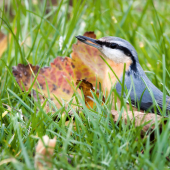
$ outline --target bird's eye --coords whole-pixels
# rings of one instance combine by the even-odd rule
[[[131,54],[130,53],[126,53],[127,56],[131,56]]]
[[[117,47],[117,44],[113,43],[111,43],[110,46],[110,48],[114,48],[113,49]]]

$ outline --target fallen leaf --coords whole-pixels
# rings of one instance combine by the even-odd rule
[[[0,33],[0,58],[4,52],[7,48],[8,40],[7,41],[7,36],[1,32]],[[10,37],[11,37],[11,36],[10,35]]]
[[[38,143],[36,147],[35,158],[34,157],[35,161],[35,167],[40,170],[42,170],[49,169],[52,165],[50,161],[52,156],[53,156],[54,150],[54,148],[56,144],[56,138],[50,139],[49,138],[46,134],[42,139],[43,139],[43,142],[42,142],[41,138],[38,142]],[[44,144],[42,143],[44,142]]]
[[[86,105],[89,109],[90,107],[93,108],[94,103],[92,99],[90,99],[94,97],[93,96],[91,92],[91,91],[94,92],[95,92],[95,90],[92,84],[84,79],[82,80],[77,80],[76,84],[79,85],[79,89],[82,89],[83,91],[84,96]],[[96,96],[99,97],[99,92],[97,89],[96,94]],[[104,103],[105,101],[104,95],[102,99],[103,101]]]
[[[157,121],[160,129],[161,131],[162,125],[162,121],[161,121],[162,119],[165,124],[166,122],[166,120],[163,120],[163,117],[159,115],[152,113],[145,113],[137,111],[131,112],[133,111],[127,111],[129,112],[124,111],[121,116],[121,119],[124,120],[125,124],[129,121],[128,120],[132,123],[134,121],[136,127],[142,126],[142,128],[141,135],[143,136],[146,132],[150,130],[154,130],[155,128],[155,124]],[[117,122],[119,118],[120,115],[119,114],[116,110],[112,110],[111,112],[113,116],[114,121]]]
[[[72,60],[74,61],[74,64],[79,71],[80,68],[80,74],[77,74],[77,79],[75,80],[79,80],[84,79],[91,83],[94,87],[96,83],[96,75],[97,77],[97,81],[101,83],[103,82],[104,71],[103,71],[107,66],[104,61],[100,58],[100,55],[102,55],[99,50],[91,46],[85,44],[79,41],[78,40],[77,44],[73,44]],[[92,32],[87,32],[83,35],[93,38],[96,38],[96,35]],[[75,70],[76,72],[78,71],[76,70]]]
[[[33,66],[30,64],[26,66],[22,65],[23,64],[18,64],[18,66],[13,67],[13,74],[15,77],[17,82],[23,91],[26,90],[26,92],[30,88],[35,77],[39,70],[39,73],[37,77],[37,81],[33,84],[33,89],[41,93],[44,97],[48,98],[48,92],[49,90],[51,100],[55,103],[59,109],[60,105],[57,100],[56,101],[54,95],[61,101],[63,98],[65,101],[69,101],[74,92],[69,82],[73,81],[75,86],[77,80],[84,79],[91,83],[94,87],[97,79],[98,82],[102,82],[103,71],[102,71],[105,63],[103,61],[99,56],[101,55],[99,51],[95,48],[87,45],[78,41],[78,43],[73,45],[73,50],[72,55],[71,53],[72,58],[67,57],[63,58],[58,56],[51,65],[51,67],[38,68],[40,66]],[[90,36],[94,38],[95,36],[94,32],[85,33],[86,36]]]

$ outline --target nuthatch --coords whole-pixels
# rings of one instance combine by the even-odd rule
[[[131,101],[133,105],[138,106],[138,102],[140,102],[140,109],[143,110],[148,110],[148,109],[153,112],[154,112],[154,107],[155,105],[157,109],[157,113],[160,114],[159,110],[157,106],[158,105],[162,110],[163,106],[163,93],[155,86],[152,83],[145,74],[139,62],[137,53],[135,49],[130,43],[123,39],[116,37],[108,36],[97,40],[84,36],[76,36],[77,39],[82,42],[96,48],[101,52],[108,63],[112,68],[117,76],[120,80],[120,81],[121,82],[117,81],[116,77],[112,74],[111,79],[112,83],[116,83],[115,88],[116,86],[116,90],[121,96],[122,87],[123,86],[119,83],[122,82],[123,73],[124,69],[124,65],[126,62],[125,79],[124,84],[129,92]],[[170,110],[170,97],[166,96],[166,112],[167,114]],[[108,87],[110,83],[110,87],[108,88],[111,88],[111,84],[110,79],[105,76],[103,81],[105,82],[107,88]],[[106,74],[110,73],[111,76],[111,70],[108,69]]]

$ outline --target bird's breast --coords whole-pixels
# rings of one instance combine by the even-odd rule
[[[103,86],[103,91],[106,92],[106,96],[107,95],[109,94],[112,87],[114,85],[118,82],[118,78],[117,80],[118,77],[120,81],[123,74],[124,69],[124,65],[125,63],[116,63],[113,61],[109,59],[106,59],[106,60],[112,69],[114,70],[112,71],[108,66],[106,66],[104,75]],[[116,109],[118,105],[119,110],[120,109],[121,105],[121,103],[119,99],[117,97],[117,105],[116,107],[113,103],[112,109]],[[129,62],[126,62],[126,66],[125,71],[128,71],[130,67],[130,66],[132,63],[132,61],[127,61]],[[130,107],[127,103],[127,109],[130,110]],[[132,107],[134,111],[137,110],[137,109],[138,108]],[[114,71],[116,75],[116,76],[114,75],[113,71]],[[117,79],[116,77],[117,75]]]
[[[113,70],[113,71],[107,66],[106,67],[104,73],[105,71],[104,76],[103,87],[103,91],[105,91],[106,90],[108,94],[110,91],[112,86],[115,85],[116,82],[117,84],[118,80],[117,78],[119,78],[119,80],[120,80],[123,74],[124,66],[125,63],[121,62],[123,63],[116,63],[112,60],[108,59],[106,59],[107,62]],[[130,60],[126,62],[126,71],[128,71],[130,66],[132,63],[132,61]],[[116,76],[114,75],[115,72]],[[114,71],[114,73],[112,72]]]

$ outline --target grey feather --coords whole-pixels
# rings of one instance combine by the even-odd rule
[[[137,102],[141,101],[140,105],[140,109],[145,110],[151,109],[149,110],[153,112],[154,112],[154,101],[152,100],[156,99],[155,100],[158,105],[162,110],[163,106],[163,93],[155,86],[153,84],[148,78],[144,72],[142,68],[138,62],[137,61],[136,66],[137,69],[134,73],[134,71],[130,69],[128,73],[127,71],[125,74],[125,87],[126,85],[128,92],[131,88],[130,96],[132,103],[137,106]],[[169,111],[170,113],[170,97],[168,96],[166,96],[166,115]],[[116,84],[116,89],[119,94],[120,96],[121,94],[122,87],[119,83]],[[152,99],[151,94],[153,94],[154,98],[154,99]],[[160,114],[160,112],[157,108],[157,113]],[[122,77],[120,81],[122,82]],[[132,85],[132,88],[131,87]]]

